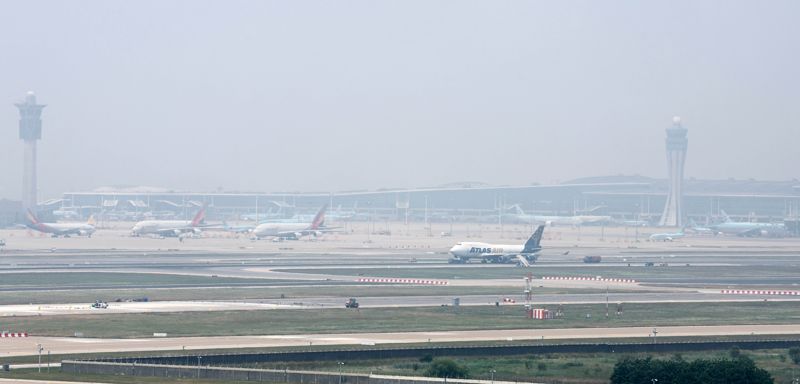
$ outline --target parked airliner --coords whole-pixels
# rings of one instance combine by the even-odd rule
[[[173,237],[188,233],[199,233],[203,227],[203,221],[205,217],[205,207],[199,211],[191,221],[185,220],[150,220],[140,221],[135,224],[131,232],[133,236],[138,236],[152,234],[162,236]]]
[[[257,239],[268,237],[291,240],[296,240],[307,235],[318,235],[331,230],[334,228],[328,228],[324,226],[325,214],[328,205],[324,205],[310,223],[289,223],[271,222],[259,224],[253,231],[253,236]]]
[[[88,223],[46,223],[40,222],[34,213],[28,209],[27,214],[28,223],[25,225],[31,229],[44,233],[48,233],[55,237],[61,236],[66,237],[73,235],[85,236],[90,237],[95,231],[94,220],[91,216],[87,222]]]
[[[504,214],[503,216],[505,220],[515,221],[530,224],[544,224],[548,226],[560,225],[577,226],[588,224],[607,223],[613,221],[610,216],[587,215],[569,216],[560,216],[540,215],[528,214],[523,211],[519,205],[514,205],[516,213],[514,214]]]

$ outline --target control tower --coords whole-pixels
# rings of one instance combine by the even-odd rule
[[[24,209],[35,209],[37,204],[37,141],[41,139],[41,130],[42,124],[41,117],[41,113],[45,105],[40,105],[36,103],[36,95],[32,92],[28,92],[23,102],[15,104],[20,113],[19,130],[19,138],[24,141],[23,176],[22,203]]]
[[[682,126],[680,117],[674,116],[672,127],[666,129],[666,152],[668,165],[669,179],[669,190],[663,213],[660,222],[660,226],[666,226],[681,227],[683,224],[683,193],[682,189],[685,159],[688,145],[687,130]]]

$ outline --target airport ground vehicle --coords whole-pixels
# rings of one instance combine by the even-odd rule
[[[586,263],[599,263],[602,261],[602,257],[598,255],[588,255],[583,258],[583,262]]]
[[[104,301],[100,300],[96,300],[91,306],[91,308],[98,309],[106,309],[108,308],[108,304]]]
[[[359,308],[359,304],[355,298],[351,298],[345,303],[345,307],[348,308]]]

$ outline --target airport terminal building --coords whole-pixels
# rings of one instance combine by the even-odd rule
[[[61,199],[50,202],[55,212],[71,213],[82,219],[92,214],[103,216],[107,219],[132,220],[148,217],[190,217],[201,206],[207,205],[210,218],[234,221],[244,215],[281,212],[286,215],[314,213],[321,205],[330,204],[332,211],[346,211],[362,219],[431,221],[468,220],[489,222],[499,220],[500,215],[516,205],[525,212],[543,215],[609,215],[619,222],[657,223],[666,199],[668,187],[667,180],[635,176],[587,177],[553,185],[493,186],[473,182],[457,183],[428,188],[330,192],[288,192],[270,193],[220,192],[198,193],[149,188],[102,188],[94,191],[65,193]],[[686,179],[684,187],[684,205],[687,218],[702,224],[726,213],[735,220],[774,222],[797,219],[800,214],[800,185],[799,181],[713,180]]]

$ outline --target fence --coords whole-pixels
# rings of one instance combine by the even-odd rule
[[[680,352],[716,350],[730,349],[735,346],[741,349],[774,349],[800,347],[800,339],[794,340],[765,340],[681,342],[633,343],[602,343],[548,344],[482,346],[432,347],[402,348],[380,348],[364,349],[252,353],[134,357],[100,359],[94,360],[102,362],[174,365],[192,365],[197,363],[199,356],[203,364],[212,365],[239,365],[253,363],[276,362],[333,361],[376,359],[418,358],[425,356],[439,357],[444,356],[490,356],[559,353],[605,353]]]

